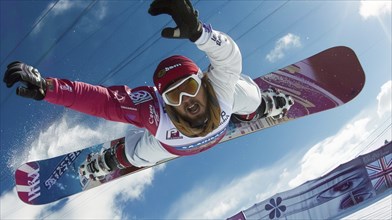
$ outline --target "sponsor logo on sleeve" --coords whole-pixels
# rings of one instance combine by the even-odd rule
[[[216,35],[215,33],[213,34],[212,35],[211,40],[212,40],[217,44],[215,45],[221,46],[222,42],[222,37],[219,33],[219,35]]]
[[[152,95],[149,92],[141,90],[140,91],[132,92],[130,95],[130,97],[134,104],[136,105],[149,101],[153,99]]]
[[[212,26],[209,24],[207,24],[203,23],[203,27],[204,29],[207,33],[211,33],[212,31]]]
[[[63,85],[60,85],[60,89],[66,91],[73,92],[72,87],[67,84]]]
[[[159,117],[153,105],[150,104],[149,107],[149,122],[151,125],[154,124],[157,126],[158,126],[159,118]]]
[[[124,96],[117,91],[113,91],[113,96],[114,94],[115,98],[121,102],[123,102],[125,98]]]

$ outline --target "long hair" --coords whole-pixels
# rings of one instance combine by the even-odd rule
[[[218,127],[220,123],[220,119],[221,109],[215,92],[206,73],[202,79],[202,86],[204,85],[206,89],[207,101],[207,108],[206,113],[207,119],[206,123],[202,126],[197,128],[191,127],[190,123],[177,114],[176,110],[172,106],[165,104],[166,110],[169,117],[177,129],[183,134],[189,137],[204,137]]]

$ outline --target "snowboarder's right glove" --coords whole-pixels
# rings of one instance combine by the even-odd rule
[[[46,92],[46,79],[42,78],[38,70],[24,63],[16,61],[9,64],[5,73],[3,80],[6,84],[8,88],[12,87],[16,82],[21,82],[26,86],[19,86],[16,90],[17,95],[28,98],[31,98],[36,100],[40,100],[44,99]]]
[[[202,24],[198,18],[198,11],[194,10],[190,0],[154,0],[151,4],[148,12],[154,16],[162,14],[167,14],[171,16],[175,22],[177,26],[176,28],[163,28],[161,35],[166,38],[181,39],[188,39],[194,42],[201,36],[202,32]]]

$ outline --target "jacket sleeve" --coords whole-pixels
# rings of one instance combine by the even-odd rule
[[[235,85],[239,79],[242,71],[242,58],[241,53],[236,43],[226,34],[212,29],[210,25],[203,24],[203,32],[200,38],[195,42],[198,48],[206,53],[208,57],[210,62],[210,66],[208,71],[208,75],[212,82],[216,84],[220,89],[223,93],[224,97],[233,97]]]
[[[143,127],[139,116],[137,107],[131,99],[130,97],[132,89],[131,89],[126,86],[114,86],[110,87],[96,86],[81,82],[76,82],[64,79],[49,78],[47,79],[48,85],[45,100],[51,103],[61,105],[74,110],[91,115],[103,118],[108,120],[129,123],[139,127]]]

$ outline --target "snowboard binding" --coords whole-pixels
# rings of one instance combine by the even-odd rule
[[[106,175],[110,173],[112,171],[108,166],[106,163],[105,158],[104,160],[106,151],[105,149],[102,153],[93,153],[89,154],[84,162],[80,165],[79,170],[79,174],[84,177],[89,179],[96,180],[100,180],[104,179]]]
[[[89,179],[96,180],[101,180],[105,179],[105,176],[109,174],[113,171],[117,169],[122,169],[126,167],[118,161],[118,152],[123,152],[124,146],[124,142],[118,142],[115,146],[105,149],[98,153],[90,153],[87,157],[85,161],[79,166],[79,175]]]
[[[239,122],[248,122],[255,121],[261,118],[271,117],[272,119],[277,120],[282,118],[286,115],[290,108],[294,103],[294,101],[291,96],[287,95],[283,93],[277,89],[273,88],[270,88],[262,92],[261,97],[262,95],[262,100],[260,105],[256,111],[252,113],[247,115],[243,115],[233,114],[232,120],[236,123]]]
[[[294,101],[291,96],[287,95],[283,93],[279,90],[275,88],[269,88],[262,93],[262,96],[266,104],[265,103],[265,108],[263,117],[270,117],[274,119],[275,120],[283,118],[287,113],[290,108],[294,103]]]

